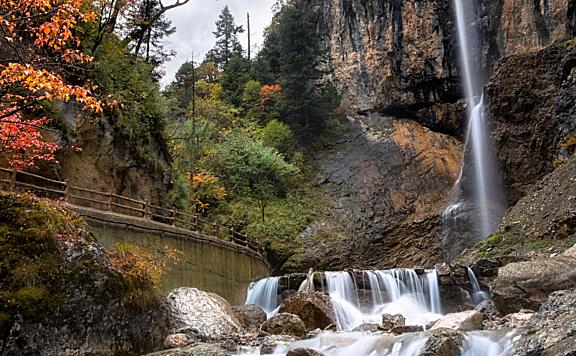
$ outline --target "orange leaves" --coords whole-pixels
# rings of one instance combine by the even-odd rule
[[[41,161],[56,162],[54,154],[59,148],[56,144],[52,142],[44,140],[38,129],[42,127],[47,123],[47,119],[43,118],[23,121],[18,113],[0,120],[0,152],[5,152],[10,154],[9,161],[10,165],[20,169],[34,166],[36,161]],[[10,112],[5,110],[0,110],[0,117],[5,115]]]
[[[187,173],[187,179],[193,191],[191,199],[191,204],[195,206],[197,212],[202,212],[206,210],[210,207],[209,201],[220,201],[225,199],[227,195],[226,189],[221,185],[217,176],[206,170],[199,169],[192,173]]]
[[[281,94],[282,90],[282,88],[280,84],[272,84],[270,85],[264,85],[262,86],[260,91],[261,97],[261,103],[264,105],[274,98],[275,98]]]

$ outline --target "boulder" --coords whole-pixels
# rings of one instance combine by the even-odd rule
[[[324,354],[315,350],[308,348],[297,348],[299,349],[292,350],[287,353],[286,356],[324,356]]]
[[[478,330],[482,329],[483,315],[479,311],[475,310],[470,310],[462,312],[447,314],[436,322],[432,327],[431,330],[442,329],[451,329],[461,331],[467,331]]]
[[[391,315],[393,314],[383,314],[382,317],[382,328],[385,330],[389,330],[395,327],[402,326],[406,325],[405,324],[405,318],[403,315],[399,314]]]
[[[258,342],[251,344],[254,346],[260,346],[260,354],[263,355],[269,354],[273,354],[276,348],[280,345],[285,345],[289,343],[297,341],[298,339],[292,336],[282,335],[268,335],[263,338],[256,341]]]
[[[461,332],[449,329],[439,329],[432,332],[426,343],[423,351],[418,356],[451,356],[460,354],[460,348],[464,341],[464,337]]]
[[[494,301],[499,310],[504,314],[514,313],[524,308],[538,310],[552,292],[559,290],[571,289],[576,287],[576,257],[572,256],[574,250],[570,249],[563,254],[549,259],[512,263],[499,269],[498,274],[491,287],[491,293]]]
[[[298,337],[302,337],[306,336],[306,328],[304,323],[297,315],[286,313],[280,313],[267,320],[264,324],[262,329],[270,334],[277,335],[286,335]]]
[[[180,333],[178,334],[174,334],[167,336],[167,337],[164,342],[164,347],[167,349],[182,347],[187,346],[190,342],[188,336],[185,334]]]
[[[223,349],[219,346],[215,344],[201,343],[195,343],[188,346],[166,350],[145,355],[146,356],[230,356],[230,352]]]
[[[238,331],[240,324],[236,318],[229,303],[224,299],[215,294],[206,292],[193,288],[182,287],[171,291],[166,298],[166,302],[170,315],[171,328],[174,333],[183,330],[195,330],[200,337],[210,339],[219,339],[234,333]]]
[[[411,333],[424,331],[424,327],[423,326],[415,325],[399,325],[401,326],[396,326],[389,330],[391,332],[398,335],[406,333]]]
[[[366,323],[357,327],[352,330],[354,332],[375,332],[381,329],[381,326],[377,324]]]
[[[493,320],[498,318],[502,316],[501,315],[498,310],[496,306],[492,300],[488,299],[483,301],[474,308],[476,310],[480,312],[483,316],[485,320]]]
[[[515,355],[541,355],[545,356],[564,355],[576,355],[576,289],[566,291],[558,291],[551,294],[547,302],[544,303],[540,309],[527,323],[527,331],[514,343]]]
[[[257,305],[244,305],[242,306],[236,306],[232,307],[234,315],[239,322],[241,326],[245,329],[249,331],[254,331],[258,330],[263,323],[267,320],[267,316],[263,309]]]
[[[518,328],[527,326],[527,325],[531,319],[533,317],[534,313],[526,312],[517,312],[519,313],[515,313],[507,315],[503,318],[505,323],[506,328],[507,327],[514,328]]]
[[[332,324],[336,324],[335,317],[331,301],[329,296],[320,292],[303,292],[292,295],[291,297],[284,301],[279,311],[281,313],[288,313],[298,315],[305,325],[308,330],[323,329]]]

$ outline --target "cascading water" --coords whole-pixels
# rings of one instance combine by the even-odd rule
[[[477,36],[471,24],[474,23],[475,16],[471,2],[464,0],[454,0],[457,24],[461,69],[467,109],[468,127],[466,139],[464,164],[455,189],[458,194],[457,198],[451,205],[447,207],[443,215],[445,227],[449,234],[461,235],[456,232],[451,232],[450,227],[462,223],[458,217],[465,215],[472,219],[476,232],[472,234],[473,240],[481,240],[491,234],[497,226],[502,216],[502,198],[500,181],[489,139],[489,132],[486,120],[486,108],[482,93],[484,82],[479,74],[480,65],[473,54],[473,49],[477,47]],[[466,246],[466,243],[459,243],[458,246]]]
[[[265,311],[268,316],[270,316],[276,313],[279,307],[278,302],[278,287],[279,277],[271,277],[269,278],[263,279],[251,284],[248,291],[245,304],[254,304],[260,306]]]
[[[472,289],[473,291],[471,295],[472,303],[476,305],[480,303],[485,300],[489,299],[489,295],[481,289],[480,285],[473,270],[469,268],[467,268],[467,274],[469,279],[471,283]]]

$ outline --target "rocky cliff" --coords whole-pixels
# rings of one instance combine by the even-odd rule
[[[451,190],[460,170],[465,128],[458,64],[458,51],[452,0],[420,1],[298,0],[294,4],[309,8],[317,15],[318,27],[327,51],[326,71],[343,96],[343,100],[355,113],[348,126],[348,132],[329,154],[319,154],[320,175],[318,180],[332,204],[318,221],[306,233],[309,249],[308,257],[325,268],[336,268],[344,265],[389,267],[421,264],[430,265],[442,259],[440,249],[441,213],[450,199]],[[571,132],[568,122],[573,116],[569,107],[574,101],[566,84],[571,72],[572,62],[559,48],[533,54],[549,45],[563,41],[574,33],[574,1],[476,0],[477,20],[472,24],[482,41],[475,44],[478,55],[476,59],[486,81],[491,78],[486,93],[490,103],[497,154],[503,168],[509,204],[514,204],[534,183],[553,170],[554,157],[559,154],[558,144]],[[533,80],[539,80],[536,92],[530,92]],[[516,59],[500,59],[516,54]],[[346,255],[343,261],[333,256]]]
[[[112,193],[150,202],[159,205],[167,204],[167,196],[171,186],[170,175],[170,160],[167,146],[162,137],[149,137],[147,142],[136,142],[123,135],[111,116],[105,115],[94,116],[80,110],[75,105],[57,105],[56,112],[58,130],[52,132],[53,139],[64,148],[57,156],[59,166],[41,166],[38,173],[47,177],[64,181],[74,186]]]

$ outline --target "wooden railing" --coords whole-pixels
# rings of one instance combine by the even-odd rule
[[[34,174],[22,171],[0,167],[0,187],[4,185],[4,189],[13,191],[24,190],[44,193],[44,195],[54,198],[61,197],[69,204],[127,216],[137,217],[181,228],[228,241],[247,248],[265,257],[265,251],[263,247],[246,236],[225,226],[204,220],[197,215],[189,214],[173,209],[169,209],[151,204],[146,201],[142,201],[110,193],[72,186],[64,182],[50,179]]]

